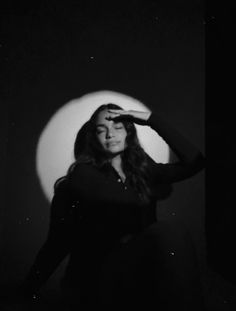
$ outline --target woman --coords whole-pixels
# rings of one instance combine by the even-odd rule
[[[175,224],[167,224],[156,219],[156,201],[168,196],[171,191],[171,184],[191,177],[204,168],[204,157],[199,151],[155,114],[150,112],[126,111],[114,104],[107,104],[99,107],[78,133],[74,147],[75,161],[68,171],[67,175],[59,179],[55,184],[55,193],[51,203],[50,227],[46,242],[40,250],[25,282],[25,291],[31,295],[39,290],[63,259],[69,254],[70,258],[62,283],[64,295],[72,305],[85,305],[92,302],[96,306],[107,307],[111,310],[137,306],[150,307],[154,304],[165,310],[173,306],[182,310],[202,310],[202,297],[195,252],[189,235],[183,227]],[[165,140],[180,160],[173,164],[162,164],[154,162],[145,152],[139,144],[134,123],[150,126]]]

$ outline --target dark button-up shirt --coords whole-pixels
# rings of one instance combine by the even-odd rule
[[[89,254],[91,255],[91,249],[96,249],[109,251],[115,243],[119,243],[124,237],[137,234],[157,220],[155,210],[157,201],[168,196],[171,191],[171,184],[192,177],[204,167],[204,157],[197,149],[173,128],[155,114],[153,112],[145,125],[149,126],[156,131],[167,143],[179,158],[179,162],[168,164],[157,163],[148,156],[148,169],[149,183],[151,190],[151,200],[148,204],[141,201],[139,196],[131,186],[128,177],[124,183],[111,165],[104,171],[90,164],[78,164],[74,169],[70,177],[59,184],[51,203],[50,225],[47,239],[38,254],[26,281],[32,291],[39,289],[66,255],[70,254],[70,259],[67,270],[68,279],[77,277],[78,263]]]

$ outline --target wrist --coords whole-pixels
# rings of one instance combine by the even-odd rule
[[[144,112],[143,115],[143,119],[144,121],[148,121],[152,113],[153,112],[148,111],[146,112]]]
[[[147,111],[147,117],[146,121],[148,121],[152,113],[150,110],[148,113]]]

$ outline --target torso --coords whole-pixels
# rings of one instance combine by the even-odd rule
[[[72,179],[72,185],[80,203],[80,208],[78,209],[83,220],[81,222],[83,229],[103,233],[109,238],[121,236],[131,233],[140,232],[144,227],[150,211],[150,206],[142,202],[137,194],[131,186],[125,175],[120,176],[116,170],[112,167],[105,173],[97,168],[90,165],[83,165],[77,168],[78,173],[75,173]]]

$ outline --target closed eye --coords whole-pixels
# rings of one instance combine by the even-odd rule
[[[102,125],[98,125],[96,128],[96,132],[97,134],[101,133],[105,131],[105,126],[101,124]]]
[[[96,133],[99,134],[105,132],[105,130],[97,130]]]
[[[120,123],[115,123],[114,126],[115,129],[123,129],[124,128],[123,124],[119,122]]]

